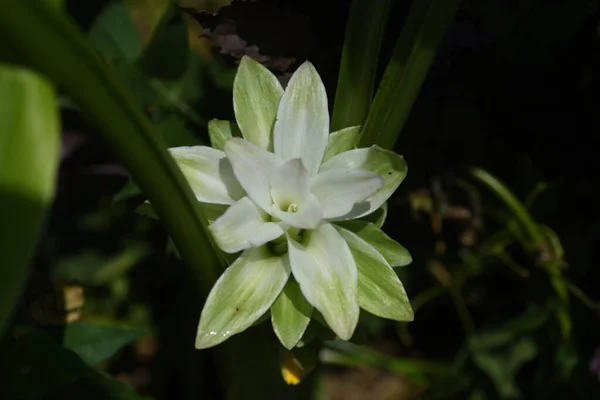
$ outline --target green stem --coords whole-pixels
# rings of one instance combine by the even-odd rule
[[[367,147],[375,143],[384,148],[393,148],[406,121],[436,54],[437,48],[455,14],[459,0],[414,0],[409,14],[405,23],[374,99],[363,129],[360,147]]]
[[[373,90],[381,43],[390,7],[391,0],[353,0],[351,4],[346,31],[335,100],[332,116],[331,131],[336,131],[344,128],[363,124],[367,116],[373,97]]]
[[[539,246],[545,243],[544,237],[538,228],[537,225],[522,202],[503,184],[493,176],[481,168],[472,168],[471,173],[474,177],[483,183],[497,195],[511,210],[517,219],[522,225],[528,233],[536,246]]]
[[[108,144],[148,197],[175,242],[182,257],[193,270],[199,284],[206,294],[220,273],[222,260],[211,246],[213,240],[208,233],[206,220],[199,212],[196,201],[188,184],[167,151],[165,145],[140,110],[131,95],[122,88],[108,68],[90,48],[74,24],[62,14],[51,9],[46,3],[39,1],[3,0],[0,4],[0,40],[16,45],[22,59],[50,78],[69,94],[104,137]]]

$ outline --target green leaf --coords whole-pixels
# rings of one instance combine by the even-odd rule
[[[201,315],[196,341],[196,348],[201,349],[214,346],[224,341],[231,336],[244,331],[266,312],[277,298],[287,282],[290,272],[280,257],[273,256],[267,248],[267,246],[247,250],[229,267],[225,271],[214,286],[209,295]]]
[[[283,89],[275,76],[267,68],[245,55],[241,61],[234,81],[233,92],[234,109],[238,125],[245,138],[263,149],[273,151],[273,142],[272,133],[280,100],[283,94]]]
[[[168,117],[163,119],[156,123],[156,127],[162,134],[162,136],[165,140],[167,146],[169,147],[202,145],[203,143],[191,133],[186,123],[186,120],[181,116],[171,112]]]
[[[337,341],[326,341],[324,344],[324,350],[320,355],[321,362],[328,364],[335,364],[349,366],[372,366],[404,376],[415,384],[426,387],[432,382],[433,377],[438,378],[445,375],[450,371],[450,367],[447,363],[427,361],[411,358],[398,358],[374,351],[366,347],[357,345],[349,342]]]
[[[81,357],[81,359],[91,366],[95,366],[108,359],[118,352],[122,347],[138,339],[149,332],[144,329],[94,324],[85,322],[76,322],[66,326],[64,333],[63,343],[64,347],[73,351]]]
[[[127,247],[120,253],[110,257],[94,250],[77,254],[77,255],[63,259],[59,262],[54,273],[55,277],[69,281],[77,281],[93,285],[101,285],[106,284],[122,276],[141,261],[144,257],[148,255],[150,249],[146,243],[139,243]]]
[[[369,148],[361,148],[348,151],[337,155],[324,163],[320,168],[320,172],[340,168],[362,169],[373,172],[381,176],[385,180],[380,189],[363,203],[364,207],[356,218],[370,214],[382,206],[396,190],[407,175],[407,165],[403,157],[391,151],[383,149],[377,146],[373,146]]]
[[[271,308],[272,323],[274,331],[282,344],[288,349],[292,349],[299,341],[302,337],[310,321],[313,308],[311,304],[305,299],[296,280],[291,276],[285,287]]]
[[[0,239],[0,321],[0,336],[3,331],[23,288],[28,273],[29,265],[36,250],[36,245],[43,226],[45,217],[54,197],[60,150],[59,113],[54,88],[45,78],[27,69],[0,64],[0,152]]]
[[[351,3],[340,66],[340,70],[333,110],[331,126],[336,130],[353,125],[359,125],[363,124],[368,114],[373,97],[373,91],[377,70],[380,47],[387,20],[391,2],[390,0],[353,0]]]
[[[372,213],[361,218],[362,220],[373,223],[375,225],[379,228],[383,226],[387,217],[388,210],[387,201],[380,208],[376,210]]]
[[[208,130],[211,146],[216,149],[223,150],[226,141],[233,137],[242,137],[241,133],[238,127],[234,122],[214,119],[209,121],[208,126]]]
[[[392,239],[374,224],[366,221],[354,220],[350,221],[344,221],[336,222],[336,224],[356,234],[367,242],[379,252],[392,267],[401,266],[406,266],[412,262],[412,257],[406,248]]]
[[[142,45],[141,40],[131,17],[126,2],[122,1],[111,1],[102,11],[92,25],[88,35],[90,42],[101,55],[107,60],[111,62],[123,61],[130,62],[137,60],[141,53],[142,49]]]
[[[357,235],[345,229],[338,229],[348,244],[357,264],[358,272],[358,297],[359,305],[364,309],[375,315],[385,318],[400,321],[410,321],[414,320],[414,314],[409,300],[401,281],[382,255],[372,246]]]
[[[187,67],[189,51],[187,26],[184,22],[182,14],[180,10],[173,6],[169,6],[162,17],[159,24],[155,30],[152,38],[149,44],[144,51],[140,63],[144,71],[150,75],[163,79],[177,79],[184,73]]]
[[[483,331],[472,337],[467,346],[473,362],[489,377],[495,386],[500,398],[507,399],[520,398],[521,395],[517,381],[517,375],[524,364],[534,359],[538,352],[538,347],[532,335],[536,331],[542,328],[550,314],[550,309],[541,309],[533,307],[520,316],[500,326]]]
[[[376,144],[384,148],[393,148],[410,112],[435,57],[437,48],[454,16],[460,0],[421,0],[412,2],[410,12],[406,20],[382,79],[380,86],[375,96],[364,125],[360,142],[360,147],[366,147]]]
[[[74,353],[63,348],[46,333],[39,331],[32,331],[13,338],[11,334],[5,336],[0,347],[0,357],[3,361],[0,365],[0,385],[3,397],[10,399],[29,400],[49,399],[80,398],[123,400],[141,400],[145,398],[135,393],[129,386],[100,373],[86,364]],[[79,393],[79,397],[74,393]]]
[[[353,126],[330,133],[326,150],[323,159],[323,163],[337,154],[356,148],[357,140],[359,137],[361,126]]]
[[[137,196],[141,195],[142,193],[141,189],[136,185],[134,181],[130,179],[130,180],[126,182],[124,186],[114,195],[112,201],[114,202],[118,202]]]
[[[166,146],[141,112],[132,97],[121,86],[107,67],[88,46],[81,34],[69,19],[45,6],[43,2],[23,2],[19,0],[5,0],[0,3],[0,39],[19,44],[15,48],[19,55],[54,81],[75,101],[87,117],[98,129],[114,153],[148,197],[176,244],[183,258],[191,267],[198,284],[206,292],[217,278],[223,261],[214,250],[205,219],[196,209],[196,200],[187,182],[166,150]]]

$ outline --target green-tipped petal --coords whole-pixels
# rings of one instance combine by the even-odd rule
[[[412,308],[404,287],[395,272],[380,253],[372,246],[357,235],[345,229],[340,229],[341,234],[349,246],[356,261],[358,272],[358,300],[360,307],[373,314],[381,317],[398,321],[412,321],[414,317]]]
[[[198,200],[205,203],[224,204],[232,204],[246,195],[245,191],[240,185],[224,152],[209,147],[201,146],[195,146],[189,147],[177,147],[168,149],[186,178]]]
[[[291,78],[279,105],[274,130],[274,152],[286,160],[300,158],[311,176],[317,173],[327,146],[329,130],[329,118],[326,92],[320,77],[311,63],[305,62],[297,70]]]
[[[343,152],[356,148],[356,143],[362,127],[359,125],[346,128],[330,133],[326,150],[323,159],[323,163],[334,156]]]
[[[210,292],[201,315],[196,340],[196,348],[201,349],[214,346],[224,341],[231,336],[241,332],[249,327],[268,310],[279,295],[289,277],[289,269],[280,257],[273,256],[264,245],[260,248],[247,250],[224,272]]]
[[[328,219],[337,218],[350,213],[356,214],[369,209],[371,203],[363,201],[375,193],[383,184],[383,178],[377,174],[364,170],[341,168],[322,172],[311,178],[311,192],[318,198],[323,210],[323,218]]]
[[[399,186],[406,176],[407,170],[407,165],[403,157],[391,151],[383,149],[377,146],[371,146],[373,147],[356,149],[345,152],[333,157],[322,165],[320,171],[323,172],[333,169],[342,168],[361,169],[373,172],[383,177],[384,183],[380,189],[373,195],[367,199],[370,207],[366,210],[357,210],[339,218],[340,220],[355,219],[371,213],[383,205]]]
[[[271,178],[273,173],[283,162],[274,154],[266,151],[246,140],[239,138],[231,138],[225,145],[225,152],[232,166],[235,175],[240,184],[245,190],[254,202],[267,212],[270,212],[272,201],[270,191]]]
[[[211,147],[220,150],[224,149],[225,142],[229,139],[233,137],[240,137],[241,135],[238,128],[236,124],[230,121],[213,119],[208,122],[208,130]]]
[[[279,103],[283,93],[283,88],[275,76],[266,68],[249,57],[243,56],[234,80],[233,91],[233,102],[236,119],[244,138],[265,150],[272,150],[272,132],[276,117]]]
[[[412,257],[406,248],[391,238],[378,227],[374,224],[366,221],[355,220],[353,221],[345,221],[337,222],[336,225],[340,226],[356,234],[366,241],[380,253],[392,267],[405,266],[412,262]]]
[[[226,212],[212,223],[209,228],[218,246],[226,253],[233,253],[253,247],[258,247],[281,236],[284,232],[278,223],[267,222],[268,215],[254,204],[249,197],[244,197],[236,203],[228,208]]]
[[[310,321],[313,308],[304,297],[300,289],[299,285],[293,277],[290,277],[285,287],[271,308],[271,314],[273,329],[282,344],[288,349],[292,349],[301,339]]]
[[[345,241],[332,225],[325,223],[314,230],[306,233],[301,244],[288,237],[288,253],[293,274],[299,284],[304,297],[321,313],[329,326],[341,339],[346,340],[350,339],[356,327],[358,321],[359,311],[357,296],[357,268],[351,252]]]

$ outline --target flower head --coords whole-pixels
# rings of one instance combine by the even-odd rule
[[[273,329],[285,347],[292,348],[300,341],[315,307],[328,325],[341,339],[349,340],[358,322],[359,306],[379,316],[399,320],[412,320],[412,310],[403,286],[391,267],[410,263],[410,256],[406,250],[383,233],[378,226],[362,218],[380,209],[406,176],[406,164],[400,155],[375,147],[354,149],[360,126],[330,133],[326,91],[313,65],[305,61],[294,74],[285,90],[268,70],[248,57],[243,57],[234,82],[234,109],[239,132],[231,122],[213,120],[208,124],[212,147],[201,146],[172,148],[171,152],[201,203],[222,205],[225,210],[217,215],[209,227],[217,245],[226,253],[241,253],[218,280],[209,295],[200,319],[196,347],[203,348],[213,346],[246,329],[270,310]]]

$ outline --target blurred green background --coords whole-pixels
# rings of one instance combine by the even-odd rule
[[[599,167],[595,137],[600,126],[600,2],[588,0],[463,0],[460,5],[395,148],[408,162],[410,174],[390,201],[385,231],[409,249],[414,263],[398,270],[416,311],[414,323],[394,323],[363,313],[353,343],[326,342],[319,350],[317,366],[302,383],[315,399],[600,399],[600,273],[597,265],[600,224],[594,200]],[[57,195],[38,248],[23,299],[0,345],[0,389],[6,399],[219,399],[223,396],[215,366],[215,351],[197,351],[192,347],[202,300],[161,224],[137,208],[145,198],[68,96],[61,94],[62,148]],[[169,146],[207,144],[206,124],[211,118],[233,119],[231,92],[237,61],[246,53],[266,65],[285,83],[295,68],[308,58],[321,74],[333,103],[350,1],[269,1],[243,2],[184,0],[178,5],[208,13],[194,16],[173,6],[171,0],[67,0],[67,10],[97,51],[132,94]],[[396,0],[392,6],[379,60],[378,77],[382,75],[411,3]],[[503,183],[503,187],[490,190],[469,167],[483,167]],[[521,211],[510,206],[505,190],[512,192],[527,207]]]

